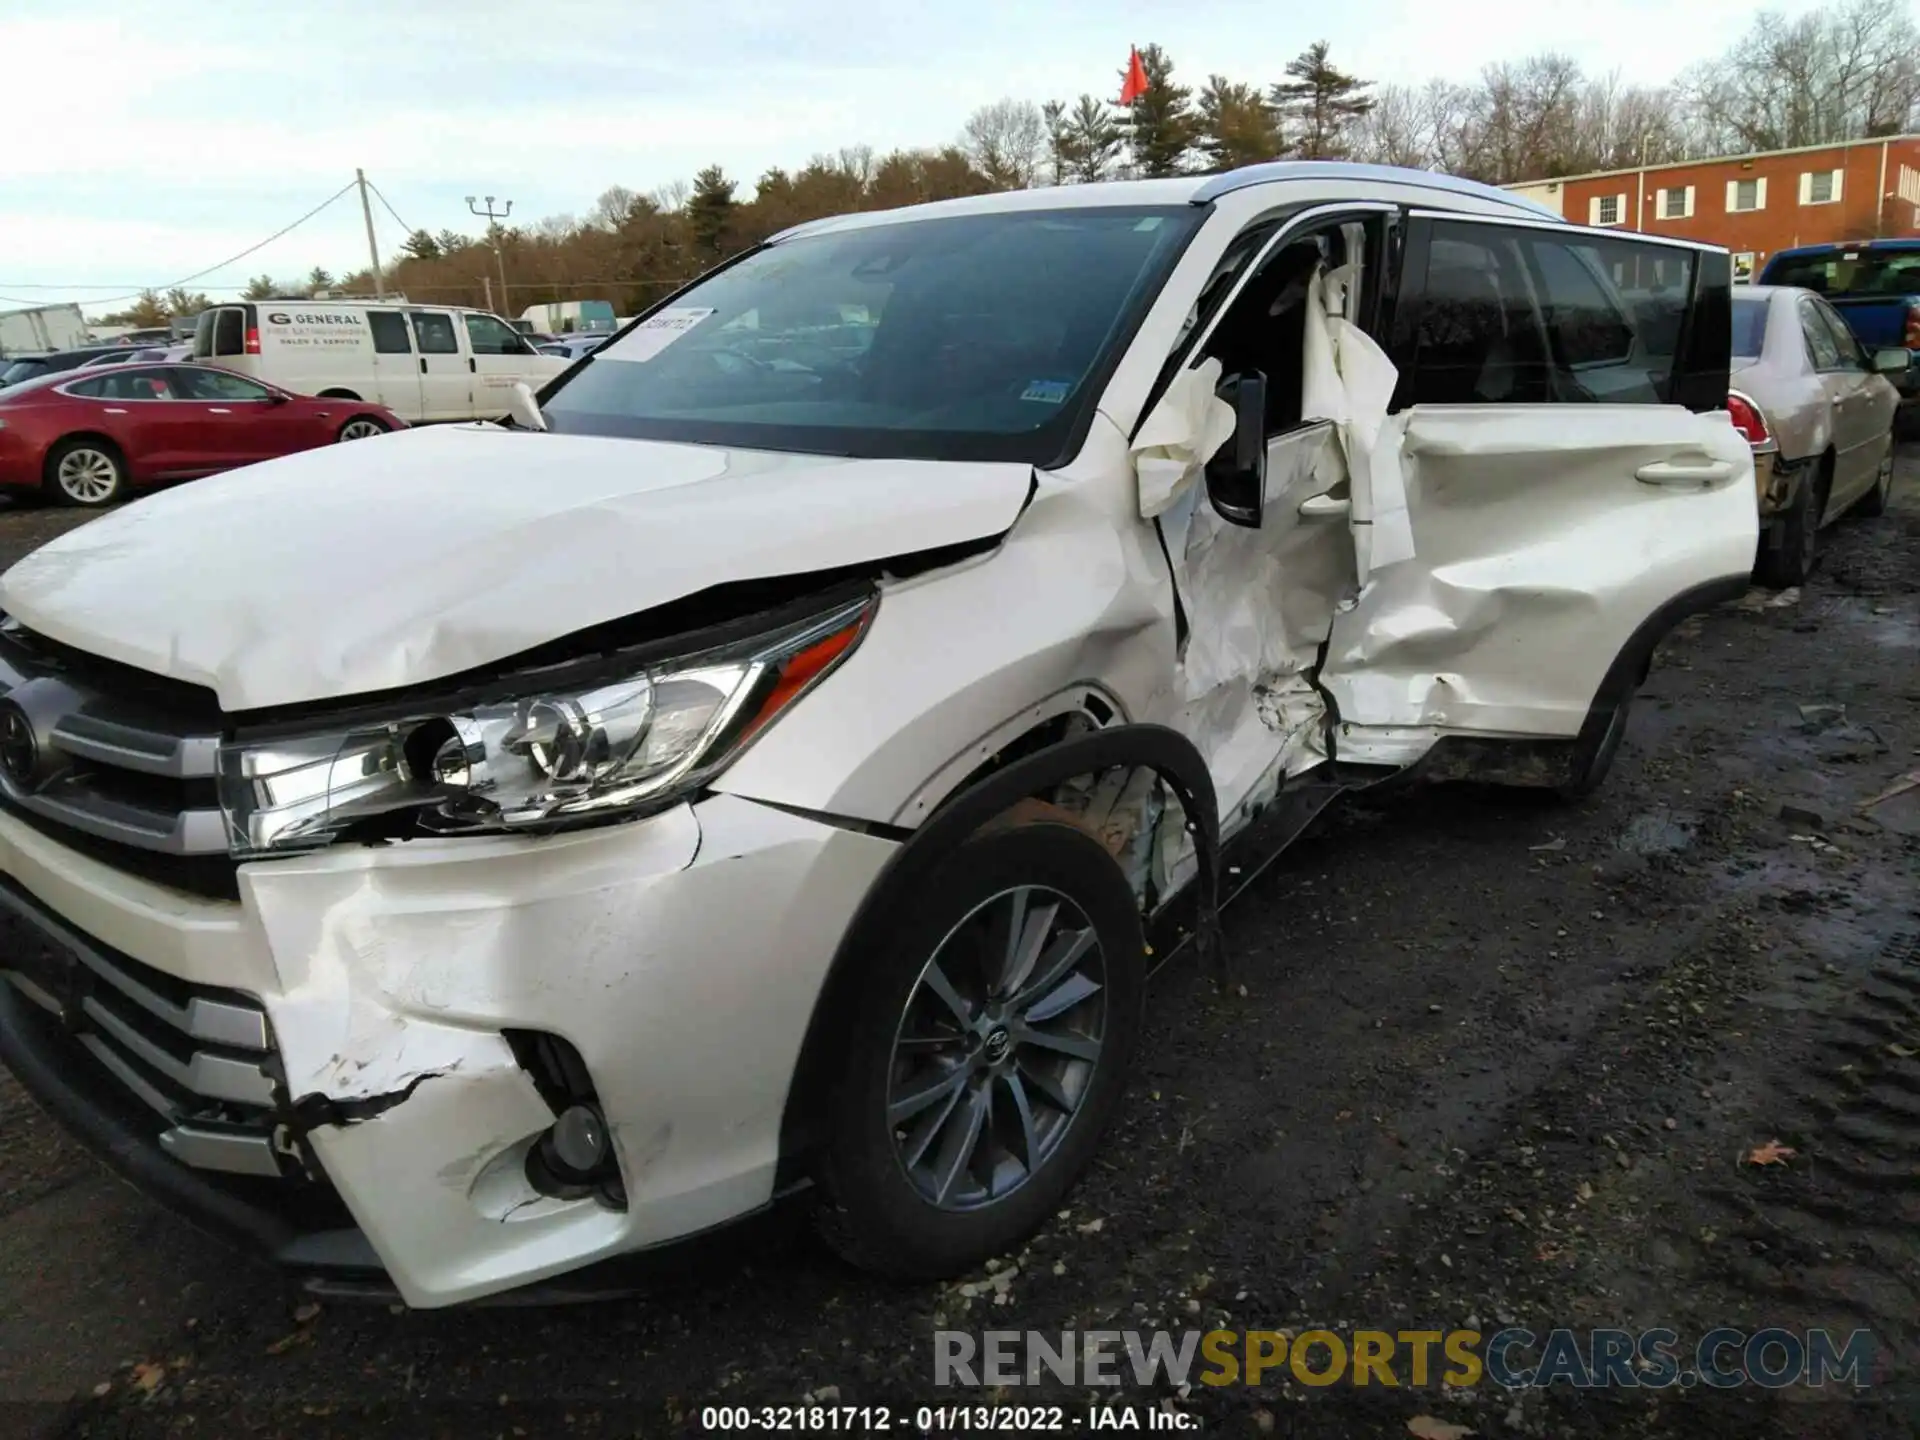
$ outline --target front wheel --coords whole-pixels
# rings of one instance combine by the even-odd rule
[[[84,438],[65,441],[55,447],[47,457],[45,479],[50,492],[62,503],[89,508],[107,506],[121,498],[127,487],[126,463],[117,449],[106,441]]]
[[[377,417],[364,415],[354,417],[341,426],[336,438],[339,443],[375,437],[389,432],[391,427]]]
[[[1854,505],[1855,515],[1871,518],[1884,514],[1889,505],[1894,469],[1894,445],[1890,436],[1888,450],[1877,472],[1874,486]]]
[[[828,1141],[819,1166],[821,1233],[844,1257],[864,1268],[905,1280],[952,1276],[1014,1248],[1045,1221],[1087,1165],[1120,1099],[1143,1013],[1145,943],[1133,895],[1113,857],[1092,837],[1066,824],[1044,822],[980,834],[947,857],[916,897],[915,915],[877,945],[849,1028]]]

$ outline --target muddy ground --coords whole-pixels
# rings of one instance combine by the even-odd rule
[[[1893,515],[1831,530],[1822,572],[1791,603],[1734,605],[1689,624],[1661,656],[1610,784],[1572,811],[1497,793],[1441,789],[1327,818],[1230,910],[1226,928],[1247,993],[1222,995],[1184,966],[1161,977],[1127,1117],[1069,1207],[997,1286],[896,1288],[849,1273],[785,1216],[661,1266],[639,1298],[586,1307],[399,1314],[382,1304],[310,1303],[269,1270],[200,1236],[109,1177],[0,1077],[0,1431],[65,1435],[654,1434],[698,1427],[703,1403],[919,1404],[991,1398],[932,1387],[932,1329],[1257,1328],[1672,1327],[1687,1344],[1714,1326],[1872,1329],[1881,1347],[1868,1392],[1672,1389],[1619,1392],[1313,1388],[1275,1373],[1256,1388],[1120,1391],[1120,1400],[1199,1415],[1207,1432],[1402,1437],[1424,1415],[1492,1436],[1844,1436],[1911,1434],[1920,1293],[1920,791],[1859,810],[1920,764],[1920,455],[1906,454]],[[33,510],[0,517],[0,558],[11,559],[74,519]],[[1005,1400],[1063,1399],[1082,1418],[1088,1393],[1011,1392]],[[1778,1166],[1745,1163],[1771,1140],[1795,1152]]]

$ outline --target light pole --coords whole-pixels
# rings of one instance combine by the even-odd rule
[[[509,199],[500,202],[503,208],[495,210],[495,196],[484,196],[484,209],[475,196],[467,196],[466,201],[472,214],[489,219],[489,229],[496,252],[501,286],[501,304],[504,309],[509,307],[501,228],[499,222],[509,216],[513,202]]]

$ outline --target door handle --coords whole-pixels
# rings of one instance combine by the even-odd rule
[[[233,413],[230,408],[220,407],[210,407],[209,412],[211,414],[225,415]]]
[[[428,372],[428,364],[426,359],[423,355],[419,361],[419,365],[420,373],[425,374]]]
[[[1715,460],[1685,461],[1668,460],[1649,463],[1636,470],[1636,478],[1644,483],[1667,486],[1708,486],[1730,479],[1735,469],[1730,462]]]
[[[1298,508],[1299,517],[1305,519],[1339,518],[1350,514],[1350,499],[1321,494],[1304,499]]]
[[[473,357],[469,357],[468,361],[470,373],[477,373],[477,362]]]

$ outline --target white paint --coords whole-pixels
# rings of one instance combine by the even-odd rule
[[[454,674],[727,581],[830,568],[998,534],[1020,513],[1032,473],[1024,465],[845,460],[473,427],[422,429],[296,455],[155,494],[45,545],[0,576],[0,607],[43,633],[113,659],[209,687],[234,711],[373,692]],[[183,584],[186,576],[217,577],[217,584]]]

